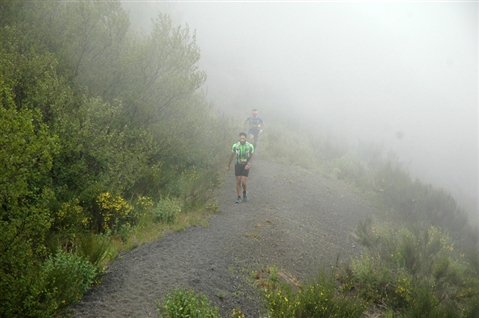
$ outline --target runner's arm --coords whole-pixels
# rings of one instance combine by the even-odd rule
[[[251,163],[253,156],[253,154],[252,154],[248,157],[247,161],[248,160],[245,166],[245,169],[248,170],[250,169]]]
[[[254,154],[251,154],[248,158],[247,160],[247,164],[250,165],[252,161],[253,157]]]
[[[227,171],[231,170],[230,169],[230,166],[234,156],[234,153],[232,152],[229,158],[228,164],[227,167]]]

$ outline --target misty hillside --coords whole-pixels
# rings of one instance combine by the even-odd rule
[[[414,177],[443,188],[452,193],[468,210],[478,210],[479,151],[478,108],[478,4],[474,2],[343,3],[339,2],[242,2],[146,3],[130,1],[123,4],[131,14],[132,27],[150,31],[149,18],[153,18],[158,11],[168,12],[177,24],[187,24],[196,31],[198,44],[201,48],[200,66],[208,75],[205,85],[216,112],[241,121],[256,107],[267,123],[287,122],[286,129],[295,131],[303,127],[311,127],[320,135],[332,135],[360,156],[364,143],[380,147],[392,158],[397,156]]]
[[[222,173],[232,146],[237,139],[251,108],[258,107],[266,123],[258,154],[268,160],[304,167],[350,184],[364,194],[395,220],[410,221],[420,226],[415,234],[434,232],[443,252],[447,240],[451,254],[441,254],[442,268],[421,267],[425,272],[403,272],[408,281],[420,274],[425,284],[410,289],[411,293],[424,289],[434,299],[445,295],[460,307],[473,308],[477,293],[461,292],[477,285],[477,266],[477,179],[477,153],[470,152],[476,137],[464,138],[453,146],[440,133],[439,152],[428,148],[435,160],[426,160],[426,165],[454,175],[460,201],[447,188],[419,179],[418,166],[410,165],[388,145],[356,135],[360,128],[347,131],[348,121],[335,122],[327,113],[330,106],[340,118],[346,114],[357,117],[346,91],[355,85],[343,80],[347,75],[338,73],[331,83],[344,87],[337,96],[310,96],[326,113],[320,113],[304,99],[281,96],[281,86],[263,86],[250,79],[248,73],[235,73],[242,63],[225,65],[218,59],[217,70],[210,67],[216,61],[210,44],[202,43],[205,32],[178,21],[188,16],[165,13],[181,9],[173,6],[164,12],[154,12],[150,25],[140,28],[120,1],[102,2],[84,0],[72,2],[0,1],[0,88],[2,137],[0,141],[0,197],[1,203],[0,252],[0,317],[49,317],[80,300],[86,291],[96,283],[110,261],[121,252],[155,240],[165,232],[203,223],[218,207],[214,193],[222,182]],[[450,106],[467,105],[466,118],[450,116],[448,111],[437,113],[456,122],[462,129],[447,128],[451,135],[462,134],[470,125],[472,95],[465,101],[459,99]],[[429,275],[457,277],[455,292],[435,294],[428,284]],[[394,137],[409,146],[410,130],[391,124]],[[365,223],[362,232],[365,245],[376,235],[375,243],[382,241]],[[259,78],[270,74],[266,64],[253,62]],[[396,221],[399,235],[411,224]],[[292,70],[285,69],[285,75],[275,74],[275,79],[290,78]],[[410,135],[421,149],[420,131]],[[301,83],[299,92],[305,99],[307,84]],[[283,60],[268,59],[268,63],[290,65]],[[457,78],[459,72],[452,63],[451,78]],[[416,90],[397,89],[411,97]],[[252,22],[242,21],[253,30],[260,30]],[[383,115],[375,110],[357,111],[361,113]],[[436,133],[428,119],[428,135]],[[327,122],[340,131],[327,130]],[[295,81],[289,81],[290,89],[295,92]],[[451,101],[457,94],[455,90],[446,100]],[[455,157],[443,156],[443,148]],[[230,30],[233,40],[238,29]],[[430,91],[440,90],[442,86],[433,86]],[[465,8],[455,7],[461,15]],[[434,169],[423,170],[435,175]],[[433,147],[437,141],[428,139]],[[365,114],[361,119],[368,125]]]

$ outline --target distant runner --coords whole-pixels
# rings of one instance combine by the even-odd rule
[[[248,124],[248,134],[249,140],[251,140],[255,148],[257,144],[259,137],[263,131],[262,129],[264,124],[263,120],[258,114],[257,108],[252,110],[252,115],[247,117],[245,124]]]
[[[234,203],[239,203],[248,200],[246,191],[247,187],[247,181],[250,167],[252,159],[254,152],[254,145],[246,141],[247,134],[242,131],[239,135],[240,139],[237,143],[233,144],[231,154],[229,158],[227,169],[229,172],[232,160],[236,155],[235,173],[236,179],[236,183],[237,199]],[[241,191],[243,195],[243,199],[241,196]]]

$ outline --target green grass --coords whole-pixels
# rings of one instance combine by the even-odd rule
[[[205,208],[203,209],[184,211],[178,214],[174,222],[170,222],[166,223],[162,222],[158,222],[156,215],[153,212],[143,217],[139,224],[131,229],[128,241],[125,242],[118,238],[113,238],[112,247],[115,252],[112,256],[114,258],[115,255],[122,251],[127,251],[147,243],[152,242],[163,237],[167,233],[180,231],[186,228],[199,225],[205,227],[209,226],[208,219],[218,210]]]

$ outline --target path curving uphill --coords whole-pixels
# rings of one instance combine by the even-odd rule
[[[157,317],[156,300],[162,300],[164,295],[176,287],[185,287],[208,296],[223,317],[230,317],[233,309],[239,307],[246,317],[260,317],[264,311],[259,294],[248,284],[246,272],[254,270],[259,271],[266,266],[276,266],[298,281],[316,277],[319,268],[335,264],[338,256],[344,261],[360,252],[351,235],[358,222],[376,211],[364,199],[344,183],[298,167],[265,161],[257,158],[252,165],[248,187],[249,202],[234,204],[236,197],[233,172],[226,173],[225,182],[219,192],[220,211],[211,218],[209,227],[204,228],[200,226],[189,228],[180,232],[170,233],[160,240],[139,247],[123,255],[109,265],[101,283],[90,290],[81,302],[70,308],[74,317]]]

